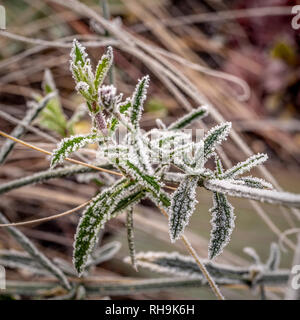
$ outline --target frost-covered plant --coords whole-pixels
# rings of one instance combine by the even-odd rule
[[[229,202],[226,195],[230,195],[300,207],[300,195],[274,192],[271,185],[262,179],[241,175],[267,160],[266,154],[257,154],[227,170],[223,169],[221,161],[217,156],[216,149],[228,136],[231,126],[230,122],[219,124],[206,133],[201,141],[195,142],[188,140],[191,136],[182,130],[208,114],[206,107],[199,107],[167,127],[161,120],[157,121],[158,127],[144,133],[139,127],[150,79],[146,76],[139,80],[131,97],[123,99],[123,94],[118,94],[114,85],[105,85],[104,80],[113,62],[113,50],[109,46],[94,71],[85,49],[74,39],[70,68],[76,83],[76,89],[85,100],[93,125],[90,134],[73,136],[62,140],[52,154],[51,167],[53,169],[73,152],[91,143],[98,143],[96,166],[106,162],[111,164],[123,177],[94,197],[83,213],[77,228],[74,246],[74,265],[79,275],[82,275],[88,263],[90,255],[98,237],[99,230],[104,227],[106,222],[124,211],[128,213],[127,222],[131,260],[135,266],[132,213],[133,207],[146,197],[150,198],[158,207],[169,215],[169,230],[171,241],[175,241],[181,237],[188,222],[195,209],[197,187],[203,187],[212,192],[213,206],[210,211],[212,227],[208,258],[212,259],[219,255],[228,242],[234,227],[234,218],[233,207]],[[168,182],[179,183],[172,195],[164,191]],[[206,165],[210,158],[215,158],[215,170],[208,169]],[[120,137],[120,132],[125,128],[127,133]],[[170,170],[177,167],[177,172]]]

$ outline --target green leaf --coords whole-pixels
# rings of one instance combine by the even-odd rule
[[[210,242],[209,247],[209,259],[213,259],[222,252],[223,248],[228,244],[231,235],[234,228],[234,220],[235,218],[234,213],[234,209],[228,201],[226,196],[222,193],[214,192],[213,195],[213,206],[210,210],[212,217],[211,221],[212,227]]]
[[[74,152],[90,143],[98,142],[103,139],[104,139],[104,137],[96,133],[91,133],[93,134],[83,135],[78,135],[63,139],[58,145],[57,149],[54,150],[52,154],[50,167],[53,168],[59,163],[62,163],[66,157],[73,152]]]
[[[154,192],[159,192],[161,188],[160,184],[157,180],[157,177],[149,175],[143,172],[141,168],[140,168],[134,164],[129,160],[126,160],[121,164],[129,175],[138,180],[143,187],[150,190]]]
[[[217,145],[221,143],[224,139],[225,141],[227,137],[231,128],[231,124],[230,122],[226,122],[212,128],[205,136],[203,140],[204,140],[204,155],[205,159],[208,159],[213,153]]]
[[[242,177],[238,179],[231,179],[229,180],[231,183],[243,185],[253,188],[265,189],[265,188],[269,189],[273,189],[273,185],[268,182],[260,178],[258,178],[250,176],[245,176],[247,177]]]
[[[94,82],[95,88],[97,91],[100,85],[101,86],[113,62],[113,51],[112,47],[109,46],[107,49],[106,53],[103,55],[97,66],[95,73],[95,78]]]
[[[135,181],[125,179],[121,179],[113,186],[105,190],[100,194],[94,198],[90,205],[86,208],[78,225],[75,240],[73,261],[76,269],[79,275],[82,275],[90,254],[97,240],[99,231],[105,224],[109,220],[114,217],[120,212],[134,204],[135,204],[140,200],[139,196],[143,195],[138,185]]]
[[[131,122],[135,128],[137,128],[142,114],[143,108],[143,104],[146,99],[147,89],[148,88],[150,79],[149,76],[145,76],[140,80],[139,80],[132,98],[131,104],[132,106],[130,110],[131,112],[130,116],[131,120]]]
[[[254,167],[259,165],[265,162],[268,158],[269,157],[265,154],[257,154],[250,157],[246,160],[242,162],[241,162],[229,169],[223,174],[219,177],[222,179],[225,179],[237,177],[237,176],[249,171]]]
[[[37,120],[40,127],[44,128],[57,133],[62,137],[66,137],[68,131],[67,128],[67,122],[66,117],[63,111],[60,100],[57,93],[52,99],[50,99],[46,106],[42,111],[39,116]],[[46,69],[44,74],[43,89],[45,94],[51,93],[57,91],[53,77],[50,70]]]
[[[185,228],[189,221],[190,217],[194,211],[197,202],[196,197],[196,190],[199,177],[195,177],[187,176],[179,185],[175,192],[173,193],[171,203],[169,210],[169,232],[172,243],[173,242],[180,238],[183,233]]]
[[[179,119],[175,122],[171,124],[168,128],[170,130],[178,130],[183,129],[194,122],[194,121],[199,120],[207,116],[208,112],[206,107],[200,107],[196,109],[195,109],[186,115]]]
[[[123,102],[122,102],[118,105],[120,113],[122,114],[127,113],[125,112],[131,108],[131,100],[129,99],[127,99]]]
[[[80,63],[83,66],[85,64],[87,55],[85,51],[85,49],[75,38],[73,42],[73,47],[71,53],[71,55],[76,66],[77,65]]]
[[[84,47],[75,39],[74,39],[72,48],[70,56],[71,56],[70,65],[70,69],[72,73],[74,79],[76,83],[76,90],[88,101],[92,101],[97,95],[94,85],[94,76],[91,65],[90,59],[89,59]]]

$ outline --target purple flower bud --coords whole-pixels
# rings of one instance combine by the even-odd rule
[[[95,115],[95,120],[99,130],[105,135],[109,134],[108,133],[106,122],[103,115],[101,111],[99,112]]]
[[[100,87],[98,93],[99,100],[99,104],[103,106],[104,108],[109,109],[112,107],[116,93],[116,88],[112,85],[104,85]]]

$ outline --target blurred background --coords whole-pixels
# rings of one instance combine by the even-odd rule
[[[300,31],[292,28],[291,8],[299,1],[271,0],[172,0],[142,0],[107,1],[109,12],[103,12],[103,7],[98,0],[81,1],[91,8],[149,45],[155,45],[184,59],[185,63],[168,58],[227,121],[231,121],[237,133],[255,153],[266,152],[270,158],[266,166],[284,190],[300,193],[300,174],[299,170],[300,154]],[[83,101],[74,90],[74,82],[69,71],[69,58],[70,48],[54,44],[63,39],[69,41],[76,37],[86,42],[114,38],[90,19],[53,1],[29,0],[8,0],[0,2],[6,9],[7,26],[5,32],[0,32],[0,130],[10,133],[16,124],[8,120],[7,115],[22,120],[27,110],[27,104],[34,96],[42,94],[42,83],[45,69],[50,69],[60,94],[62,109],[53,121],[43,114],[32,125],[58,140],[72,133],[86,133],[90,127],[89,116],[82,117],[72,125],[72,129],[66,129],[66,124]],[[58,214],[79,205],[95,195],[100,185],[93,180],[81,183],[76,177],[51,180],[45,183],[25,187],[0,195],[0,209],[12,222]],[[243,252],[243,247],[252,246],[263,259],[267,259],[271,242],[278,242],[280,232],[296,227],[299,222],[289,211],[284,213],[276,206],[262,205],[263,213],[257,213],[249,201],[232,199],[237,219],[231,242],[217,261],[239,266],[248,265],[250,260]],[[148,72],[152,78],[142,122],[143,128],[147,130],[155,126],[155,118],[161,118],[168,124],[184,114],[188,106],[197,107],[192,99],[183,92],[179,97],[167,87],[156,71],[136,56],[116,47],[114,77],[116,87],[127,95],[131,94],[137,79]],[[71,262],[73,238],[79,214],[75,213],[71,216],[41,224],[19,228],[50,257],[61,257]],[[181,244],[171,245],[167,231],[167,222],[153,206],[150,201],[144,201],[135,220],[136,251],[175,251],[184,252]],[[98,266],[94,274],[108,276],[150,277],[155,275],[142,269],[137,273],[122,260],[128,254],[124,216],[120,216],[107,224],[102,239],[102,244],[115,240],[122,242],[122,248],[114,258]],[[0,168],[0,184],[49,168],[49,161],[44,155],[17,144],[5,163]],[[212,205],[210,194],[201,188],[198,195],[199,204],[187,232],[200,257],[206,258],[210,224],[209,209]],[[132,299],[211,299],[214,295],[206,288],[131,295],[125,297]],[[259,292],[239,288],[233,289],[224,288],[224,294],[231,299],[259,299]],[[245,154],[237,144],[226,142],[223,148],[232,164],[245,159]],[[33,132],[28,131],[23,140],[51,151],[56,145]],[[19,248],[12,238],[1,228],[0,233],[0,249]],[[286,252],[282,251],[281,267],[290,268],[294,252],[286,245]],[[92,46],[88,50],[94,66],[105,50],[104,46]],[[7,278],[31,280],[35,277],[18,270],[10,269]],[[208,129],[216,123],[216,119],[211,116],[204,120]],[[269,295],[283,296],[282,288],[275,288]],[[245,81],[249,87],[251,94],[245,97]],[[219,74],[209,74],[211,70],[223,72],[222,79]],[[52,46],[38,40],[52,41]],[[288,237],[295,244],[295,234]],[[228,75],[235,76],[233,83]],[[0,144],[5,142],[1,137]],[[259,176],[260,172],[252,172]]]

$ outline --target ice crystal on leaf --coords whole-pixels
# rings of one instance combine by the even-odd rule
[[[178,239],[183,233],[185,228],[189,221],[190,216],[191,216],[195,208],[197,202],[196,197],[196,191],[197,183],[199,178],[187,176],[180,184],[176,191],[173,193],[170,207],[169,216],[170,237],[172,242]]]
[[[208,113],[207,108],[203,106],[200,107],[196,109],[179,119],[173,123],[167,128],[170,130],[180,130],[185,128],[193,123],[194,121],[199,120],[205,117]]]
[[[103,136],[100,135],[96,133],[91,133],[93,134],[83,135],[78,135],[63,139],[58,145],[57,149],[54,150],[52,154],[50,167],[53,168],[58,164],[63,162],[66,157],[72,153],[84,147],[88,144],[96,142],[99,142],[103,140]]]
[[[212,259],[221,253],[223,249],[228,243],[232,232],[234,227],[234,219],[235,219],[233,206],[229,203],[225,195],[221,193],[215,192],[213,194],[213,206],[210,210],[212,217],[211,221],[212,227],[211,236],[209,246],[209,258]]]
[[[139,126],[139,122],[143,111],[143,106],[144,102],[146,99],[147,91],[147,87],[148,89],[150,79],[149,76],[144,76],[138,83],[137,85],[131,101],[130,116],[132,125],[136,128]]]
[[[213,153],[218,144],[219,144],[226,139],[228,135],[231,128],[231,124],[230,122],[226,122],[212,128],[205,136],[203,140],[204,140],[204,156],[206,160],[213,155]]]
[[[100,86],[101,86],[109,70],[112,65],[113,61],[113,52],[112,47],[108,47],[107,50],[107,52],[103,55],[96,68],[95,75],[95,82],[94,84],[96,89]]]
[[[136,196],[139,192],[139,185],[133,181],[129,181],[126,179],[122,179],[113,186],[105,190],[93,199],[91,203],[82,214],[82,217],[78,225],[75,238],[74,255],[73,262],[74,260],[74,265],[79,275],[83,273],[86,264],[90,254],[98,238],[99,231],[105,224],[109,220],[114,217],[120,212],[122,212],[125,208],[127,209],[139,200]]]
[[[229,169],[220,176],[221,179],[235,178],[235,177],[249,171],[254,167],[259,165],[265,162],[268,158],[269,157],[265,154],[257,154],[250,157],[245,161],[241,162]]]

